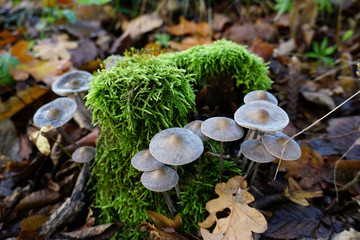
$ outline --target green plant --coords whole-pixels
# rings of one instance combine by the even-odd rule
[[[12,68],[16,68],[16,66],[20,64],[20,63],[17,58],[11,55],[11,53],[7,52],[4,54],[0,54],[0,83],[3,84],[10,86],[12,86],[15,82],[16,81],[12,78],[9,67],[10,65]]]
[[[328,46],[328,39],[326,36],[321,43],[320,46],[317,42],[313,42],[312,46],[313,50],[313,52],[309,52],[305,54],[307,56],[311,58],[314,58],[318,60],[318,62],[324,61],[325,62],[328,64],[333,64],[334,61],[332,57],[329,56],[334,53],[337,47],[335,46],[337,45]]]
[[[83,5],[93,5],[91,4],[99,5],[103,5],[108,3],[112,1],[110,0],[76,0],[76,3]]]
[[[286,12],[290,12],[293,7],[293,1],[291,0],[275,0],[275,3],[273,7],[274,10],[278,11],[276,19],[277,17],[277,20],[280,16]],[[329,13],[331,13],[333,9],[332,6],[332,4],[330,0],[316,0],[318,11],[323,11],[324,9]]]
[[[170,40],[170,36],[167,34],[156,34],[153,36],[157,39],[155,43],[161,46],[162,47],[168,47],[168,41]]]
[[[52,7],[45,7],[45,5],[42,9],[42,13],[40,21],[37,23],[36,27],[41,30],[45,29],[46,26],[53,24],[58,20],[65,18],[71,23],[74,24],[76,21],[76,16],[74,12],[70,9],[61,9],[57,6],[56,5]]]

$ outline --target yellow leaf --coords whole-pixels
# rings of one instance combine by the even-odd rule
[[[220,183],[215,186],[215,191],[219,196],[219,198],[210,201],[205,205],[210,214],[206,220],[198,225],[201,227],[201,233],[204,239],[216,240],[219,239],[227,240],[236,239],[252,239],[252,232],[259,233],[266,231],[267,227],[267,223],[265,217],[257,210],[248,206],[248,203],[252,202],[255,198],[245,189],[246,183],[241,176],[236,176],[230,179],[229,179],[227,183]],[[218,219],[217,213],[225,210],[229,208],[230,212],[227,217]],[[215,226],[211,233],[207,228],[209,228],[215,224]]]
[[[38,149],[41,153],[45,155],[49,155],[50,153],[50,145],[48,139],[41,134],[42,132],[46,132],[52,129],[52,126],[43,126],[40,130],[33,133],[29,136],[29,138],[31,141],[35,141],[35,143]]]
[[[288,198],[293,202],[303,206],[309,206],[309,202],[305,199],[310,199],[316,197],[321,197],[322,195],[322,191],[309,192],[302,190],[302,189],[293,178],[289,177],[291,178],[288,179],[290,191],[287,187],[284,193],[284,195]]]
[[[180,215],[178,213],[173,220],[167,217],[160,213],[152,211],[147,210],[146,213],[153,221],[157,227],[161,228],[165,228],[169,227],[173,228],[177,231],[179,231],[181,229],[182,225],[182,220]]]

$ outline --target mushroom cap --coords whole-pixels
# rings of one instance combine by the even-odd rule
[[[164,166],[156,170],[144,172],[141,177],[141,181],[144,186],[151,191],[162,192],[169,190],[174,187],[177,183],[179,179],[179,177],[175,170],[168,166]]]
[[[258,90],[256,91],[252,91],[245,95],[244,99],[244,103],[246,104],[252,102],[252,101],[263,100],[270,102],[276,105],[278,104],[278,101],[275,96],[268,92],[262,90]]]
[[[191,162],[196,160],[202,153],[204,149],[203,143],[199,137],[195,134],[189,130],[182,128],[168,128],[156,134],[151,140],[149,146],[150,153],[159,161],[166,164],[173,165],[183,165]]]
[[[125,58],[125,57],[118,55],[113,55],[109,56],[109,57],[105,59],[105,69],[108,69],[114,66],[116,66],[116,64],[120,61],[124,60]]]
[[[282,153],[284,146],[283,144],[289,139],[289,137],[283,133],[279,131],[277,132],[271,133],[267,133],[262,136],[262,141],[265,147],[269,153],[278,158],[280,158],[284,160],[296,160],[300,158],[301,156],[301,150],[298,144],[292,139],[291,138],[285,146],[285,148],[282,156]]]
[[[131,160],[131,163],[134,168],[140,171],[153,171],[162,167],[165,164],[160,162],[152,156],[149,150],[143,150],[135,154]]]
[[[259,101],[254,101],[249,103],[242,106],[235,112],[234,117],[235,121],[241,126],[247,128],[264,132],[275,132],[280,130],[287,126],[289,122],[289,118],[286,112],[282,109],[276,105],[267,101],[261,100],[257,100]]]
[[[195,120],[185,125],[183,128],[187,129],[191,131],[200,137],[200,138],[204,143],[204,141],[208,141],[210,138],[204,135],[201,131],[201,126],[204,121],[200,120]]]
[[[83,146],[78,148],[77,148],[72,155],[72,159],[76,162],[81,163],[85,163],[89,162],[94,158],[96,153],[96,149],[94,147],[88,146]]]
[[[204,135],[209,137],[212,139],[223,142],[234,141],[239,139],[243,136],[244,132],[242,128],[236,124],[236,122],[232,119],[225,117],[211,117],[213,118],[209,118],[203,122],[201,126],[201,130]]]
[[[38,109],[34,115],[33,120],[35,124],[41,127],[50,125],[56,128],[61,126],[70,120],[75,112],[77,107],[77,105],[75,101],[69,98],[65,97],[61,97],[54,100],[44,105]]]
[[[66,96],[75,93],[88,91],[90,88],[89,83],[91,82],[93,75],[88,72],[84,71],[76,70],[77,71],[72,71],[67,73],[63,75],[56,81],[52,84],[52,91],[58,95],[62,96]]]
[[[276,158],[268,152],[261,141],[256,139],[251,139],[243,142],[241,145],[240,151],[242,152],[245,157],[251,160],[256,162],[263,163],[271,162]]]

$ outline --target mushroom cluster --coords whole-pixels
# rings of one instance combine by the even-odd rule
[[[131,159],[131,163],[134,168],[143,172],[141,179],[143,186],[149,190],[162,193],[172,215],[176,212],[176,210],[167,191],[175,187],[179,200],[180,198],[180,189],[178,183],[179,177],[176,170],[176,166],[187,164],[196,160],[203,153],[203,143],[199,136],[187,129],[183,128],[168,128],[158,133],[151,139],[148,150],[143,150],[135,154]],[[174,169],[168,166],[166,165],[173,165]]]

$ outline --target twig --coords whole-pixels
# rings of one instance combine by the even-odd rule
[[[333,188],[329,190],[331,191],[340,192],[345,191],[349,189],[359,181],[359,179],[358,179],[360,176],[360,171],[358,171],[354,178],[349,182],[345,185],[340,188]],[[335,184],[335,181],[334,182]]]
[[[220,159],[220,154],[218,154],[210,152],[205,152],[204,155],[205,158],[215,158]],[[235,160],[229,156],[231,155],[225,155],[224,154],[223,159],[228,160]]]

